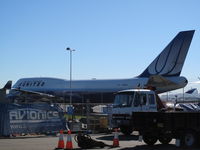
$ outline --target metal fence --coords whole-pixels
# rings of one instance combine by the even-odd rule
[[[25,133],[23,134],[34,133],[50,133],[59,131],[61,129],[66,129],[66,124],[63,113],[62,109],[57,105],[52,105],[44,103],[40,104],[1,104],[0,102],[0,136],[9,136],[13,134],[20,134]]]

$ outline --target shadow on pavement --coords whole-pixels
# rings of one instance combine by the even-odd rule
[[[120,148],[119,146],[118,150],[200,150],[198,149],[193,148],[191,149],[192,148],[187,149],[189,148],[176,147],[176,146],[172,144],[166,145],[160,144],[158,144],[153,146],[143,145],[139,145],[134,147],[124,148]],[[100,148],[96,147],[98,148],[90,148],[93,149],[105,149],[112,150],[113,148],[106,147],[104,148]],[[83,150],[80,148],[74,148],[74,150]],[[115,147],[114,149],[116,149]]]
[[[138,140],[138,136],[136,135],[119,135],[119,140],[121,141],[125,141]],[[102,140],[113,141],[114,136],[112,135],[104,135],[106,136],[102,136],[95,139]]]
[[[189,148],[177,147],[173,144],[166,145],[162,144],[158,144],[151,146],[144,144],[146,145],[138,145],[134,147],[124,148],[118,149],[121,150],[198,150],[200,149],[191,148],[193,149]]]
[[[54,137],[58,137],[54,135],[33,135],[29,136],[25,135],[26,136],[20,136],[6,137],[0,137],[0,139],[23,139],[36,138],[41,138]]]

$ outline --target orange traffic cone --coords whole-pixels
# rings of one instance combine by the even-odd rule
[[[113,131],[116,131],[114,133],[113,146],[114,147],[119,147],[119,142],[118,133],[118,129],[117,128]]]
[[[72,141],[71,132],[72,131],[68,130],[67,139],[66,146],[66,150],[72,150],[73,148]]]
[[[55,149],[64,149],[64,141],[63,130],[60,130],[59,140],[58,143],[58,147]]]

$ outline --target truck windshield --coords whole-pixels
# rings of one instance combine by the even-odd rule
[[[130,107],[134,98],[134,92],[129,92],[125,93],[120,93],[115,96],[114,105],[113,107]]]

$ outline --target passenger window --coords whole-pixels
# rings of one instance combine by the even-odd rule
[[[148,96],[150,106],[151,105],[155,104],[154,97],[154,95],[152,94],[149,94]]]

